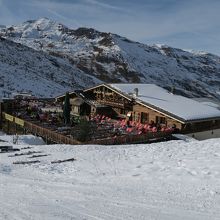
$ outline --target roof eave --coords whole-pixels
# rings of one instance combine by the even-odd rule
[[[218,117],[210,117],[206,118],[192,119],[186,120],[186,123],[190,123],[201,122],[215,120],[220,120],[220,116]]]
[[[55,100],[62,98],[65,98],[66,93],[63,95],[62,95],[55,97]],[[69,95],[71,95],[75,93],[77,96],[77,94],[74,90],[73,92],[69,92]]]

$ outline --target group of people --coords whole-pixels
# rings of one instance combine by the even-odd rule
[[[141,134],[145,134],[149,132],[173,132],[176,128],[175,124],[171,127],[169,127],[163,124],[157,124],[153,121],[151,121],[148,123],[142,123],[134,121],[124,119],[118,120],[114,120],[107,116],[103,115],[96,115],[94,116],[89,118],[89,120],[98,124],[99,125],[105,125],[111,127],[113,132],[116,136],[118,136],[122,134],[136,134],[140,135]]]
[[[119,121],[115,123],[115,129],[118,129],[123,131],[127,133],[138,134],[145,134],[148,132],[154,132],[154,133],[159,131],[164,132],[171,132],[175,129],[172,127],[168,127],[165,125],[160,124],[156,125],[154,121],[150,121],[149,123],[144,123],[144,124],[139,122],[133,121],[129,121],[124,119],[124,120]]]
[[[86,116],[86,120],[90,122],[96,123],[98,126],[103,127],[105,126],[112,129],[110,129],[115,136],[118,136],[122,134],[145,134],[149,132],[173,132],[176,128],[174,124],[172,127],[167,127],[166,125],[162,124],[157,124],[153,121],[151,121],[147,123],[141,123],[139,122],[126,119],[116,120],[108,116],[99,114],[95,114],[97,115],[90,116]],[[62,113],[57,114],[56,112],[44,112],[41,110],[41,106],[35,105],[27,105],[26,108],[26,112],[25,114],[32,118],[33,118],[41,122],[48,122],[55,125],[56,124],[63,121],[62,114]],[[77,121],[75,117],[72,117],[70,121],[71,122],[70,126],[73,127],[77,124],[78,124],[80,120]]]

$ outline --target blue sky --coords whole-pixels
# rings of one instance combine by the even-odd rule
[[[186,49],[202,50],[220,55],[220,0],[0,0],[0,24],[10,25],[20,23],[27,20],[43,17],[47,17],[53,19],[73,28],[82,27],[92,27],[101,31],[112,32],[126,37],[132,40],[148,44],[152,44],[156,43],[165,44],[179,48]]]

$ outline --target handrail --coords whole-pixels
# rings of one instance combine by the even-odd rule
[[[98,139],[86,142],[81,142],[69,137],[51,130],[47,128],[42,127],[33,123],[19,118],[9,114],[3,112],[3,118],[14,123],[15,123],[29,131],[31,133],[42,137],[55,143],[60,144],[68,144],[72,145],[89,144],[109,145],[122,144],[129,144],[144,143],[148,143],[150,140],[155,139],[157,140],[162,138],[166,138],[170,137],[172,133],[170,132],[150,132],[146,134],[138,135],[139,134],[133,135],[129,134],[120,136],[104,138],[102,139]]]
[[[140,134],[133,135],[129,134],[120,136],[106,138],[90,141],[85,144],[97,144],[110,145],[129,144],[147,143],[153,140],[153,139],[158,140],[162,138],[167,138],[171,137],[172,133],[173,132],[148,132],[150,133],[138,135]]]
[[[50,129],[45,128],[37,125],[33,123],[27,121],[16,117],[14,116],[3,112],[3,118],[4,118],[9,121],[13,122],[21,126],[26,129],[31,133],[35,135],[38,135],[49,140],[50,140],[55,143],[64,144],[69,144],[76,145],[81,144],[81,142],[66,136],[50,130]]]

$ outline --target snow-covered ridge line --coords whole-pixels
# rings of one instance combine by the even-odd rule
[[[220,100],[219,90],[220,84],[220,58],[215,55],[207,53],[185,51],[180,49],[170,47],[166,45],[145,45],[114,34],[108,33],[100,32],[91,28],[80,28],[73,30],[64,25],[46,18],[36,20],[28,21],[22,24],[0,29],[0,36],[14,41],[35,49],[66,60],[77,69],[102,81],[110,83],[152,83],[168,89],[175,87],[176,93],[182,95],[189,97],[211,97]]]

